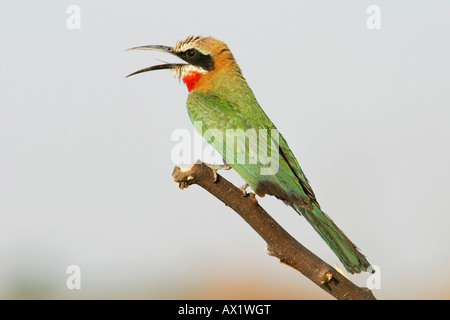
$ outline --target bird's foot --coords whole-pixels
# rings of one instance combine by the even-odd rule
[[[258,201],[256,197],[256,193],[254,192],[250,192],[252,193],[248,193],[247,196],[249,196],[251,200],[253,200],[257,205],[258,203]]]
[[[247,183],[245,184],[239,188],[243,193],[244,197],[248,196],[249,194],[249,192],[248,194],[246,190],[249,186]]]
[[[232,167],[228,164],[226,163],[222,165],[216,165],[204,163],[207,166],[213,171],[214,177],[214,181],[212,182],[216,182],[218,178],[217,171],[220,170],[230,170]]]

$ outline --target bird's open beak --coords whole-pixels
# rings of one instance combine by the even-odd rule
[[[149,71],[165,69],[171,69],[179,67],[184,65],[186,64],[174,63],[164,63],[166,64],[157,65],[145,68],[132,73],[126,76],[127,77],[141,73]],[[172,47],[159,45],[148,45],[146,46],[141,46],[128,49],[125,51],[138,50],[146,50],[159,51],[169,53],[177,56],[178,55],[174,52]]]

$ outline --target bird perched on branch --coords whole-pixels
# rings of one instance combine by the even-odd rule
[[[330,247],[350,273],[358,273],[366,270],[370,265],[362,253],[322,210],[310,185],[293,153],[285,140],[261,108],[227,45],[211,37],[191,37],[178,41],[174,47],[158,45],[150,45],[132,48],[128,50],[149,50],[166,52],[181,58],[186,63],[166,63],[149,67],[130,74],[129,76],[153,70],[169,69],[186,84],[189,94],[187,100],[187,108],[190,119],[194,124],[201,123],[200,127],[196,126],[197,131],[219,152],[226,161],[245,181],[258,196],[272,195],[282,200],[308,221]],[[276,163],[270,163],[272,170],[266,170],[270,159],[276,159]],[[233,134],[233,140],[229,143],[229,131]],[[242,138],[236,145],[234,138]]]

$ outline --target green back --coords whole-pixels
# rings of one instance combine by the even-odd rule
[[[188,113],[192,123],[201,122],[201,128],[196,126],[197,130],[222,156],[250,186],[258,194],[269,194],[303,207],[309,208],[311,200],[315,201],[314,194],[296,159],[281,134],[277,135],[276,128],[256,101],[252,93],[241,95],[243,100],[236,99],[232,102],[214,94],[197,91],[193,91],[188,95],[187,104]],[[275,149],[278,153],[278,165],[262,163],[257,151]],[[227,143],[226,137],[230,138],[230,134],[227,135],[227,129],[232,129],[237,141],[245,141],[244,145],[236,143]],[[270,167],[279,168],[274,174],[261,174],[261,169]],[[259,139],[262,132],[267,132],[267,139]],[[210,137],[222,135],[222,140]],[[250,136],[257,137],[257,141],[251,140]],[[253,129],[256,134],[252,135]]]

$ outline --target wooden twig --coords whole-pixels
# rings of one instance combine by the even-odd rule
[[[337,299],[346,300],[377,300],[368,288],[360,288],[315,255],[298,242],[277,223],[258,203],[254,195],[244,196],[243,191],[218,174],[218,179],[214,182],[214,175],[211,168],[202,163],[195,163],[187,168],[175,167],[172,176],[182,190],[195,183],[205,189],[239,214],[266,242],[269,255],[276,257],[283,263],[288,265],[302,273],[317,285]]]

